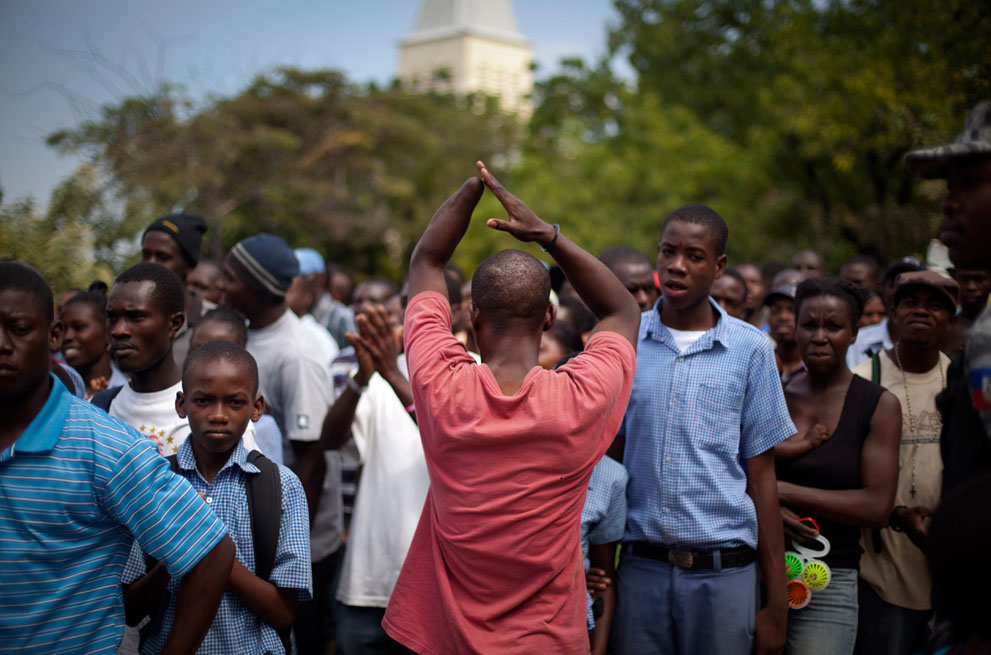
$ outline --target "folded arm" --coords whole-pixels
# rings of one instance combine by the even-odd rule
[[[898,450],[901,438],[901,409],[897,398],[886,391],[880,398],[871,421],[869,433],[864,441],[861,456],[861,488],[844,490],[827,490],[808,487],[782,481],[778,481],[778,494],[782,504],[797,511],[848,525],[864,527],[884,527],[892,510],[899,471]]]

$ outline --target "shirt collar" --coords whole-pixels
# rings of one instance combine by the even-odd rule
[[[710,306],[718,312],[719,317],[714,327],[706,331],[688,350],[686,354],[697,351],[710,349],[716,341],[726,348],[730,348],[730,340],[728,336],[728,313],[711,298],[708,298]],[[663,296],[657,300],[653,309],[647,312],[647,320],[641,322],[641,338],[649,338],[667,344],[677,352],[678,349],[670,332],[661,321],[660,312],[663,300]]]
[[[72,396],[63,384],[54,374],[50,374],[52,385],[48,398],[41,409],[14,444],[15,452],[41,453],[51,451],[58,441],[62,433],[69,411]]]
[[[244,448],[243,439],[238,442],[238,444],[221,470],[222,471],[232,466],[237,465],[243,472],[251,474],[259,473],[260,469],[253,464],[247,461],[248,451]],[[193,435],[189,435],[177,449],[177,458],[179,469],[187,471],[193,471],[197,470],[192,444]]]

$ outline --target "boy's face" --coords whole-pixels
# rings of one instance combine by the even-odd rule
[[[177,394],[176,410],[180,418],[188,418],[191,435],[197,445],[211,453],[224,453],[234,448],[248,426],[249,421],[258,421],[264,412],[264,400],[253,388],[254,382],[246,366],[220,359],[212,362],[202,361],[194,365],[184,374],[182,383],[183,391]]]
[[[0,293],[0,399],[6,400],[20,397],[34,390],[47,379],[50,368],[50,353],[60,345],[62,334],[62,324],[48,316],[38,300],[28,292],[9,289]]]
[[[707,300],[710,288],[714,280],[721,276],[727,261],[726,254],[716,255],[715,240],[702,225],[676,220],[672,220],[663,230],[658,253],[657,270],[665,306],[677,309],[690,308]]]
[[[116,283],[110,293],[107,305],[107,329],[112,356],[122,372],[133,373],[147,370],[162,360],[170,351],[173,337],[182,325],[183,316],[180,312],[169,317],[154,299],[155,282],[150,281]]]

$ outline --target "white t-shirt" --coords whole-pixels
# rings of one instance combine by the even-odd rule
[[[678,330],[668,327],[668,329],[672,336],[680,352],[683,353],[706,332],[704,331],[690,331]]]
[[[386,607],[416,529],[430,482],[418,428],[389,384],[377,372],[371,378],[357,405],[351,432],[363,464],[349,535],[349,545],[346,551],[336,597],[347,606]],[[405,372],[404,358],[400,354],[400,368]]]
[[[291,310],[287,309],[272,325],[259,329],[249,329],[246,348],[258,364],[260,390],[270,411],[283,435],[283,453],[286,464],[293,469],[296,463],[291,445],[292,441],[310,442],[319,440],[323,422],[332,397],[332,387],[329,369],[330,361],[325,361],[314,346],[314,338]],[[328,451],[324,454],[327,466],[319,506],[311,527],[311,560],[317,562],[336,551],[342,542],[343,530],[343,514],[340,487],[341,482],[340,457],[336,451]]]
[[[320,324],[311,314],[305,314],[300,318],[300,324],[305,328],[312,339],[311,345],[319,354],[319,358],[327,363],[328,366],[336,359],[340,352],[340,349],[336,342],[327,329]]]
[[[109,415],[120,419],[154,441],[158,446],[160,454],[165,457],[176,454],[178,446],[189,436],[188,420],[179,417],[175,407],[176,393],[182,391],[181,381],[161,391],[142,393],[134,391],[130,384],[125,384],[110,404]],[[249,450],[258,449],[256,441],[254,423],[249,422],[243,437],[244,447]]]
[[[111,403],[108,413],[130,425],[142,434],[156,442],[160,453],[164,456],[175,454],[179,444],[189,435],[188,419],[179,418],[175,408],[176,394],[182,390],[181,381],[163,390],[145,393],[136,392],[129,383],[123,386]]]

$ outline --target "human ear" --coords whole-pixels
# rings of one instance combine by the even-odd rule
[[[714,279],[719,279],[722,275],[727,265],[728,259],[726,253],[720,255],[716,258],[715,265],[715,274]]]
[[[474,304],[473,301],[469,302],[468,311],[470,323],[473,329],[477,330],[479,326],[478,323],[480,313],[478,309]]]
[[[170,317],[169,321],[170,335],[170,339],[175,337],[175,336],[181,328],[185,321],[185,316],[183,312],[177,312]]]
[[[53,352],[58,351],[61,346],[64,333],[64,324],[59,320],[54,320],[50,326],[48,338],[49,340],[49,349]]]
[[[549,303],[545,316],[542,328],[543,332],[549,330],[553,325],[555,321],[557,310],[553,303]]]
[[[175,404],[176,411],[179,417],[184,419],[188,416],[185,411],[185,400],[184,395],[182,391],[178,391],[176,395],[176,399]]]
[[[253,422],[258,422],[264,413],[265,407],[265,402],[262,394],[258,394],[255,399],[252,411],[251,418]]]

